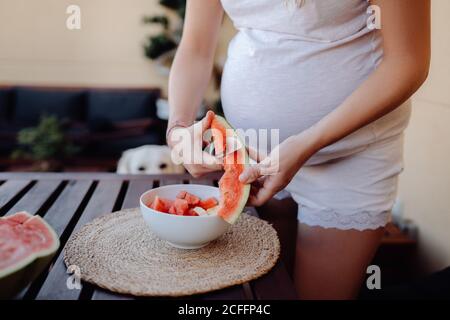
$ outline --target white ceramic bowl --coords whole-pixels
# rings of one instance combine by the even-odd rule
[[[150,203],[157,196],[173,200],[180,191],[186,191],[204,199],[211,197],[219,198],[219,189],[215,187],[203,185],[185,184],[179,185],[170,185],[157,188],[148,191],[143,194],[140,199],[140,206],[142,215],[149,228],[160,238],[166,241],[172,246],[183,249],[196,249],[207,245],[210,241],[214,240],[222,235],[226,232],[230,225],[218,216],[181,216],[163,213],[154,210],[148,207],[145,203]]]

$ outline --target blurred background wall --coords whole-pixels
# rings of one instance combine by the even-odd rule
[[[450,10],[450,1],[444,0],[432,0],[432,63],[429,77],[426,83],[413,99],[413,115],[406,135],[405,170],[401,177],[400,186],[400,197],[404,204],[404,216],[412,219],[419,227],[419,242],[420,253],[426,269],[431,270],[450,265],[450,59],[450,20],[447,15]]]
[[[142,16],[162,11],[156,0],[41,0],[37,1],[23,0],[0,0],[0,84],[34,84],[100,86],[154,86],[166,89],[167,77],[159,74],[154,64],[144,57],[142,46],[146,36],[153,28],[142,23]],[[447,16],[450,11],[450,0],[433,0],[433,59],[429,81],[413,99],[414,109],[412,119],[406,138],[405,171],[400,180],[400,198],[404,205],[403,216],[411,219],[418,225],[420,252],[426,269],[433,270],[450,264],[450,63],[448,59],[450,55],[450,20]],[[82,30],[70,31],[65,26],[66,16],[65,11],[69,4],[78,4],[82,11]],[[230,22],[226,19],[218,52],[218,61],[224,61],[227,44],[234,32]]]
[[[41,0],[37,1],[21,0],[0,0],[0,83],[29,84],[108,86],[153,86],[165,89],[167,85],[167,77],[160,74],[154,64],[145,58],[142,47],[146,37],[154,27],[142,23],[143,16],[166,12],[159,4],[157,0],[65,0]],[[81,7],[81,30],[67,30],[66,25],[66,9],[71,3]],[[234,32],[229,21],[225,21],[222,40],[218,52],[218,60],[225,60],[228,40]]]

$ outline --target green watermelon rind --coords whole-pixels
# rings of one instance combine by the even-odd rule
[[[43,272],[45,268],[49,265],[60,245],[59,238],[53,229],[45,220],[38,216],[29,215],[31,218],[40,220],[51,235],[53,240],[51,247],[31,254],[19,262],[5,269],[0,271],[0,299],[10,298],[17,294]]]
[[[251,188],[250,184],[246,184],[243,188],[241,197],[239,199],[237,208],[227,217],[222,219],[233,225],[237,221],[244,209],[247,203],[248,199],[250,195],[250,188]],[[227,129],[233,130],[234,136],[238,139],[242,146],[246,146],[244,142],[241,138],[236,132],[234,128],[230,125],[226,119],[220,116],[216,115],[216,119]],[[239,152],[244,154],[244,165],[247,166],[249,165],[249,157],[248,153],[244,147],[239,150]]]

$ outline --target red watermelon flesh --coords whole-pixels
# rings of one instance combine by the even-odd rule
[[[190,209],[188,201],[184,199],[175,199],[173,206],[175,207],[176,213],[176,214],[181,215],[186,215]]]
[[[209,198],[200,201],[199,206],[206,210],[207,210],[214,207],[218,205],[218,203],[216,199],[212,197],[213,198]]]
[[[164,204],[161,200],[161,198],[157,196],[153,201],[151,205],[151,208],[157,211],[164,212],[166,211],[166,208]]]
[[[172,206],[174,201],[156,196],[154,200],[151,203],[149,207],[157,211],[167,213]]]
[[[167,213],[176,215],[177,213],[176,208],[172,205],[169,209]]]
[[[186,193],[185,198],[184,198],[188,203],[191,206],[197,206],[200,202],[200,198],[195,196],[196,195],[191,194],[187,192]]]
[[[36,264],[31,270],[40,272],[56,251],[59,246],[59,241],[58,237],[52,228],[39,216],[33,216],[25,212],[19,212],[13,215],[0,218],[0,296],[4,296],[16,291],[25,284],[27,280],[31,281],[32,275],[26,272],[28,266]],[[7,286],[13,286],[8,289]]]
[[[190,208],[187,213],[186,216],[198,216],[197,212],[194,212],[196,211],[192,208]]]
[[[21,211],[23,212],[18,212],[10,216],[6,217],[3,223],[8,222],[12,223],[16,223],[21,224],[25,222],[33,216],[28,213],[29,212]],[[0,226],[2,222],[0,220]]]
[[[186,191],[180,191],[174,200],[167,199],[157,196],[151,201],[146,205],[150,208],[159,212],[177,215],[192,216],[198,216],[198,213],[193,209],[197,207],[201,207],[206,210],[214,207],[218,205],[218,201],[213,197],[203,200],[199,197]]]
[[[224,173],[219,182],[220,196],[218,215],[228,222],[232,224],[236,221],[242,212],[248,199],[250,191],[250,185],[241,183],[239,179],[240,174],[244,171],[245,167],[248,163],[248,155],[245,148],[241,148],[236,151],[229,154],[224,157]],[[236,139],[240,139],[236,133],[224,118],[216,115],[211,125],[215,149],[217,154],[226,154],[226,136],[232,136]]]
[[[16,263],[33,253],[52,248],[54,242],[52,233],[43,222],[42,218],[33,216],[25,212],[20,212],[14,215],[0,219],[0,271]]]
[[[167,212],[171,206],[172,206],[174,201],[168,199],[162,198],[160,198],[160,200],[162,203],[165,209],[165,212]]]
[[[200,202],[200,198],[186,191],[180,191],[177,196],[176,198],[179,199],[183,199],[187,201],[190,206],[195,206],[199,204]]]
[[[180,191],[176,197],[176,198],[181,199],[185,199],[187,192],[185,191]]]

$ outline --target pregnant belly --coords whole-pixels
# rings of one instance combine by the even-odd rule
[[[337,107],[356,89],[373,70],[369,62],[340,55],[338,50],[334,52],[316,52],[315,54],[308,50],[296,50],[290,46],[269,48],[258,48],[257,44],[246,42],[237,43],[235,39],[229,51],[229,56],[224,69],[221,92],[223,105],[226,116],[234,126],[241,128],[274,128],[279,129],[282,138],[298,133],[308,128]]]
[[[227,118],[234,127],[245,129],[278,129],[281,141],[310,127],[340,105],[368,76],[374,69],[373,51],[365,46],[352,44],[352,48],[343,49],[344,45],[332,48],[330,44],[309,43],[286,39],[281,39],[275,35],[263,31],[247,30],[239,33],[231,42],[223,74],[221,91],[223,108]]]

